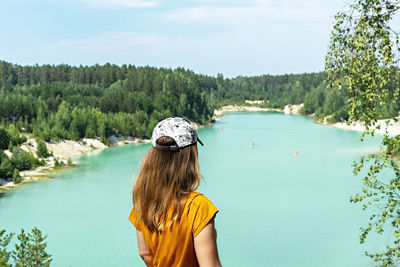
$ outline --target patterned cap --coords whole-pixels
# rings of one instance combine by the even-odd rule
[[[170,117],[158,123],[154,129],[152,135],[152,143],[154,147],[160,150],[165,151],[178,151],[183,148],[190,145],[194,144],[198,141],[202,146],[203,144],[198,137],[195,127],[188,120],[178,117]],[[160,145],[155,142],[161,137],[166,137],[164,136],[171,137],[175,141],[177,145],[165,146]]]

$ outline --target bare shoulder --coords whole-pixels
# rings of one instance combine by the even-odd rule
[[[200,266],[221,266],[219,258],[216,240],[216,233],[214,223],[214,216],[194,239],[194,245],[197,258]]]

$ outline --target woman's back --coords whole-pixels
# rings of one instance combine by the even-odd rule
[[[194,246],[194,239],[216,214],[218,210],[207,197],[197,192],[191,192],[187,199],[180,220],[174,221],[171,225],[163,227],[163,229],[158,231],[150,231],[137,216],[133,208],[129,218],[137,230],[141,231],[148,248],[153,257],[152,262],[153,266],[199,266]],[[170,217],[173,212],[169,212]]]

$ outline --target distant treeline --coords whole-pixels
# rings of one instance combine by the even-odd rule
[[[282,108],[286,105],[304,103],[303,114],[315,114],[318,119],[332,114],[331,121],[347,120],[347,88],[339,90],[335,88],[328,89],[324,83],[326,76],[324,72],[314,73],[279,75],[267,75],[248,77],[224,78],[221,74],[216,77],[197,74],[192,71],[181,68],[173,69],[110,64],[89,66],[49,65],[22,66],[0,61],[0,125],[8,129],[12,125],[20,131],[32,133],[34,137],[45,140],[72,139],[100,137],[106,143],[107,137],[113,134],[143,138],[149,138],[153,128],[158,121],[168,116],[174,115],[186,117],[200,124],[210,122],[215,109],[224,104],[243,103],[245,99],[256,100],[265,100],[265,106],[269,107]],[[382,107],[382,116],[388,117],[398,112],[398,105]]]

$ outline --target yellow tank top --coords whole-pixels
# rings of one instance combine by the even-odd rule
[[[150,232],[141,220],[139,220],[136,214],[135,208],[133,208],[129,216],[129,219],[137,230],[141,231],[148,247],[153,256],[153,266],[161,267],[166,266],[179,266],[186,267],[199,266],[196,256],[194,246],[194,239],[208,223],[218,211],[218,210],[208,198],[201,194],[196,192],[191,192],[187,200],[180,220],[174,222],[171,226],[167,227],[161,231],[156,231]]]

